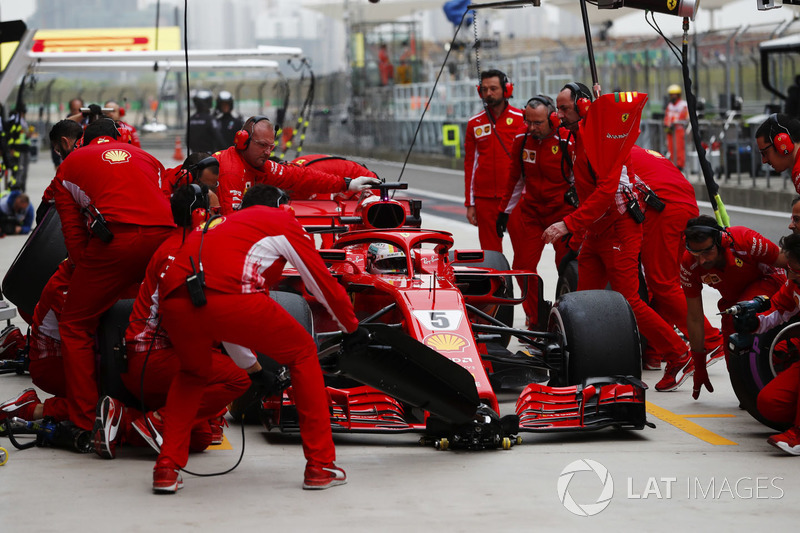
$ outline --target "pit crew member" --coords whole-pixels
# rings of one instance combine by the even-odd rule
[[[102,118],[87,126],[84,135],[84,145],[64,161],[58,170],[54,189],[55,203],[60,217],[69,259],[75,266],[59,324],[62,347],[70,420],[81,429],[91,430],[94,422],[94,412],[98,399],[95,366],[94,336],[101,315],[117,301],[124,290],[142,281],[148,259],[174,228],[169,205],[157,182],[165,170],[160,162],[149,154],[131,145],[117,142],[118,131],[112,119]]]
[[[103,109],[109,109],[112,111],[104,111],[105,115],[114,120],[119,129],[125,128],[128,132],[130,137],[131,144],[141,149],[141,144],[138,132],[136,128],[130,124],[122,120],[122,118],[125,114],[125,109],[121,107],[116,101],[110,100],[103,105]]]
[[[649,304],[667,323],[675,325],[686,335],[686,300],[680,284],[680,262],[685,249],[683,232],[689,220],[699,215],[694,189],[681,172],[667,159],[657,152],[634,146],[631,151],[631,163],[634,173],[645,183],[639,186],[645,195],[653,194],[663,205],[662,210],[647,204],[646,217],[643,226],[643,237],[641,260],[649,294]],[[711,364],[723,356],[721,333],[704,318],[705,330],[704,346]],[[649,345],[643,356],[644,369],[660,369],[660,361]],[[657,203],[651,199],[653,206]]]
[[[347,294],[330,274],[308,235],[290,213],[276,207],[283,192],[262,183],[250,189],[243,199],[241,211],[223,217],[206,231],[193,231],[179,251],[160,284],[162,319],[181,362],[179,373],[172,382],[165,407],[161,412],[164,422],[163,446],[154,470],[153,489],[158,492],[174,492],[183,486],[178,470],[187,463],[187,441],[210,370],[211,349],[216,341],[226,341],[253,349],[289,367],[297,406],[304,453],[307,461],[303,485],[304,489],[322,489],[347,482],[345,472],[334,464],[335,452],[329,419],[328,402],[314,341],[301,325],[268,296],[268,288],[278,281],[287,259],[297,269],[306,287],[329,311],[344,332],[343,346],[345,350],[365,350],[369,336],[359,325]],[[193,276],[192,262],[205,274],[204,298],[188,291],[187,276]],[[262,381],[261,367],[255,359],[248,370],[254,383]]]
[[[787,281],[783,269],[787,262],[776,245],[755,231],[741,226],[723,228],[717,224],[714,218],[707,215],[701,215],[688,221],[685,231],[685,250],[681,263],[680,278],[687,304],[687,327],[692,356],[695,366],[693,397],[698,399],[702,386],[713,392],[706,370],[706,352],[704,344],[704,312],[701,294],[703,283],[719,291],[721,297],[717,305],[720,312],[740,301],[749,300],[758,295],[772,296]],[[734,332],[732,315],[722,315],[722,329],[724,340]],[[730,349],[726,343],[724,347],[726,362],[730,356]]]
[[[657,391],[674,391],[692,374],[692,362],[684,343],[669,324],[641,299],[638,291],[639,287],[638,265],[642,241],[642,227],[628,212],[620,212],[621,195],[634,192],[631,187],[636,179],[630,168],[630,158],[614,174],[595,176],[590,167],[579,125],[584,118],[592,99],[591,91],[584,84],[568,83],[559,93],[556,100],[559,117],[566,128],[574,135],[576,157],[573,168],[580,206],[561,221],[549,226],[541,237],[550,244],[571,234],[580,236],[585,231],[585,237],[578,258],[579,277],[578,290],[603,289],[609,283],[612,289],[622,294],[630,304],[641,333],[667,363],[663,377],[655,386]]]
[[[765,385],[758,395],[757,402],[758,411],[769,420],[793,425],[787,431],[769,437],[766,442],[791,455],[800,455],[800,361],[794,361],[789,367],[779,372],[775,378]],[[755,333],[760,333],[788,320],[799,312],[800,292],[800,235],[792,234],[781,238],[781,249],[787,260],[786,273],[788,280],[771,299],[772,310],[758,317],[759,323]]]
[[[762,163],[768,164],[778,173],[791,169],[791,177],[796,191],[800,194],[800,142],[800,121],[783,114],[773,114],[760,125],[755,134],[757,146],[761,156]]]
[[[180,361],[174,350],[168,333],[160,323],[158,281],[167,264],[181,246],[188,231],[206,222],[211,193],[197,184],[178,186],[171,198],[172,213],[177,227],[155,252],[147,265],[146,273],[135,300],[125,335],[127,358],[127,370],[120,375],[127,390],[151,410],[144,415],[109,396],[102,397],[97,406],[93,437],[95,451],[103,458],[114,459],[118,444],[148,444],[158,451],[164,429],[159,411],[166,403],[170,383],[178,372]],[[189,444],[190,451],[201,451],[211,444],[222,444],[222,426],[217,419],[224,406],[242,395],[250,385],[246,372],[238,367],[231,357],[241,353],[240,347],[228,351],[233,356],[224,355],[216,345],[211,354],[209,379],[204,388],[195,424],[192,429]],[[252,366],[251,353],[240,359]],[[138,438],[134,431],[144,439]]]
[[[335,193],[347,191],[363,191],[378,183],[377,179],[360,175],[354,178],[335,175],[317,171],[311,168],[283,165],[268,159],[275,146],[275,130],[268,118],[263,116],[254,116],[247,119],[242,129],[237,132],[236,143],[232,146],[213,155],[219,160],[219,187],[218,192],[223,215],[231,213],[239,208],[243,194],[256,183],[263,183],[286,190],[290,195],[307,198],[316,193]]]
[[[570,200],[569,192],[572,186],[572,176],[568,165],[564,165],[564,151],[569,146],[558,137],[555,103],[546,95],[538,95],[528,101],[523,111],[526,131],[516,136],[511,151],[511,163],[507,182],[496,223],[497,236],[502,237],[512,215],[515,219],[509,231],[514,252],[513,268],[536,272],[545,244],[542,239],[530,237],[540,235],[550,225],[561,220],[575,209],[575,202]],[[529,285],[526,299],[523,303],[527,327],[534,327],[538,322],[538,291]],[[559,240],[554,243],[556,268],[569,251],[565,241]]]
[[[502,238],[497,236],[496,225],[496,218],[505,189],[512,160],[511,151],[514,138],[525,129],[522,112],[508,103],[513,94],[513,86],[504,73],[495,69],[482,71],[478,90],[484,109],[468,121],[464,147],[465,197],[466,217],[470,224],[478,227],[481,248],[502,252]]]

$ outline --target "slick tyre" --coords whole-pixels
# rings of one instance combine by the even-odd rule
[[[576,385],[588,378],[618,375],[641,377],[641,355],[638,331],[633,313],[627,301],[619,293],[606,290],[593,290],[565,294],[553,305],[547,330],[561,334],[563,351],[560,371],[556,379],[559,385]]]
[[[752,348],[743,353],[733,353],[729,361],[728,368],[732,387],[742,407],[752,416],[761,423],[778,431],[785,431],[789,425],[771,421],[762,416],[757,407],[757,397],[760,392],[775,376],[771,361],[773,356],[771,348],[782,338],[799,336],[798,328],[800,324],[795,323],[788,326],[776,328],[756,337]],[[784,334],[784,329],[789,335]]]

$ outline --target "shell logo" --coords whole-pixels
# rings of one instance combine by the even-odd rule
[[[111,150],[108,150],[101,155],[103,160],[112,164],[125,163],[130,159],[131,155],[128,151],[121,149],[115,149]]]
[[[647,148],[646,152],[655,157],[659,158],[664,159],[664,156],[660,153],[656,151],[648,149]]]
[[[482,126],[477,126],[474,130],[475,137],[478,138],[482,137],[491,133],[491,125],[486,125]]]
[[[428,337],[424,340],[424,344],[438,351],[445,352],[462,352],[470,343],[463,337],[456,334],[435,334]]]
[[[536,151],[534,150],[524,149],[523,152],[522,157],[523,161],[534,163],[536,162]]]

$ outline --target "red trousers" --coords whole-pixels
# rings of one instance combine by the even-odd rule
[[[757,409],[761,415],[774,422],[791,424],[795,426],[800,426],[800,395],[798,391],[800,387],[800,362],[796,362],[787,369],[780,373],[761,390],[757,399]]]
[[[128,225],[112,226],[114,238],[110,243],[106,244],[95,238],[91,239],[73,273],[59,326],[64,362],[64,372],[70,420],[81,429],[92,430],[98,396],[95,366],[95,335],[101,315],[117,301],[124,290],[142,281],[148,261],[163,240],[171,234],[172,229],[168,227],[143,227]]]
[[[328,399],[313,339],[297,321],[265,293],[241,294],[226,294],[206,289],[207,305],[197,308],[190,302],[186,289],[182,287],[163,300],[161,307],[165,328],[168,332],[180,361],[180,370],[172,382],[165,407],[160,411],[165,423],[164,442],[160,457],[169,459],[182,468],[188,460],[189,433],[196,418],[211,417],[241,393],[236,394],[214,406],[203,403],[204,389],[211,378],[212,348],[216,342],[225,341],[245,346],[270,357],[279,363],[289,367],[299,420],[304,453],[307,460],[314,463],[328,463],[336,460],[329,415]]]
[[[37,360],[31,360],[29,370],[34,385],[46,392],[55,396],[43,400],[43,416],[51,417],[58,421],[68,420],[69,416],[68,403],[66,399],[66,386],[64,381],[63,360],[61,357],[48,357],[48,358]]]
[[[577,290],[604,289],[608,283],[611,289],[623,295],[629,303],[635,316],[639,332],[666,362],[687,353],[687,347],[671,326],[640,298],[638,269],[642,238],[642,226],[638,224],[627,214],[623,214],[600,235],[586,235],[578,257],[579,281]]]
[[[688,220],[695,217],[699,211],[695,206],[692,210],[687,204],[668,204],[661,213],[649,209],[643,229],[645,237],[641,249],[641,260],[650,296],[650,305],[667,323],[676,326],[687,336],[687,308],[686,299],[680,284],[680,261],[685,248],[684,229]],[[717,346],[723,340],[719,330],[711,325],[704,316],[705,328],[705,349],[709,350]]]
[[[508,229],[514,254],[512,268],[537,272],[538,266],[545,244],[541,237],[544,230],[552,224],[562,220],[572,209],[568,207],[548,216],[541,216],[537,214],[537,207],[523,202],[515,209],[510,218]],[[522,305],[529,325],[533,326],[538,323],[538,292],[535,278],[528,277],[528,294]],[[555,263],[557,268],[569,250],[565,240],[557,240],[553,245],[555,252]]]
[[[169,389],[174,377],[179,373],[181,365],[180,360],[173,347],[151,351],[148,357],[146,352],[128,351],[128,372],[121,375],[124,385],[135,397],[141,399],[150,411],[160,409],[166,404]],[[204,388],[199,412],[209,411],[205,405],[226,405],[231,401],[226,399],[235,394],[240,397],[250,387],[250,380],[244,370],[239,368],[230,358],[217,349],[213,349],[211,357],[208,382]],[[221,408],[210,416],[217,416]],[[145,380],[141,380],[143,371]]]
[[[686,159],[685,144],[685,129],[683,126],[675,125],[673,127],[672,133],[667,133],[667,145],[671,162],[682,171],[685,166]]]
[[[481,198],[475,197],[474,202],[478,226],[480,246],[484,250],[490,250],[497,251],[502,253],[502,238],[498,237],[496,227],[496,223],[499,212],[501,200],[500,198]]]

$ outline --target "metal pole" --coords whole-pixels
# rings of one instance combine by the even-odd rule
[[[601,94],[601,88],[599,83],[591,35],[591,30],[588,17],[588,13],[586,5],[586,0],[580,0],[581,12],[584,29],[586,43],[591,74],[593,91],[595,98],[599,97]]]

